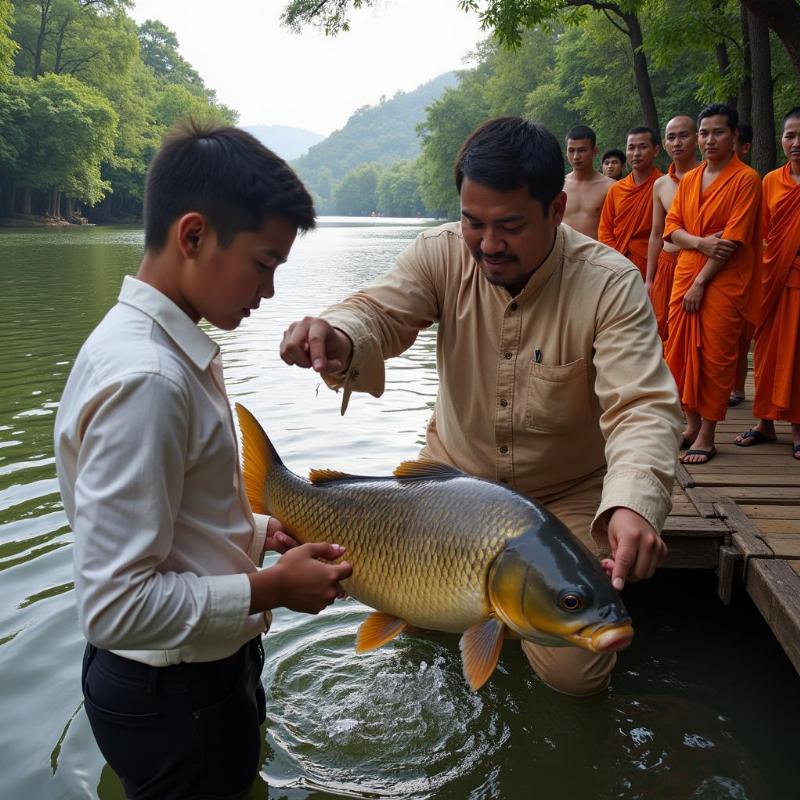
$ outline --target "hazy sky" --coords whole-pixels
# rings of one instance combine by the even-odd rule
[[[464,67],[463,59],[483,36],[477,15],[459,11],[457,0],[376,0],[375,7],[353,12],[351,30],[331,39],[311,28],[296,36],[280,25],[279,18],[285,4],[282,0],[137,0],[131,13],[137,22],[158,18],[177,34],[181,54],[197,69],[208,86],[216,90],[219,100],[239,111],[241,125],[282,124],[306,128],[325,135],[342,126],[357,107],[376,103],[383,94],[390,97],[398,90],[408,91],[444,72]]]

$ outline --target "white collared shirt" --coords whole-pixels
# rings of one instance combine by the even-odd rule
[[[247,574],[258,569],[266,535],[265,519],[257,526],[244,492],[234,428],[217,345],[170,300],[151,285],[126,276],[117,305],[112,308],[82,346],[65,387],[55,424],[55,450],[60,490],[74,537],[75,582],[79,619],[89,642],[132,659],[157,666],[225,658],[268,627],[264,614],[249,614],[250,590]]]

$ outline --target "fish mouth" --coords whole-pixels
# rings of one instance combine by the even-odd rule
[[[629,621],[619,625],[587,626],[572,634],[568,638],[571,643],[589,651],[601,653],[608,653],[620,651],[629,646],[633,638],[634,630]]]

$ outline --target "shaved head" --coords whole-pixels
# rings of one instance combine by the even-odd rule
[[[665,129],[665,134],[674,129],[687,129],[692,133],[697,133],[697,129],[695,121],[689,115],[678,115],[669,120]]]

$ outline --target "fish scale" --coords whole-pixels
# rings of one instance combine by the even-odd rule
[[[528,504],[521,502],[518,510],[508,506],[508,492],[493,484],[473,478],[449,480],[446,488],[441,481],[412,478],[362,479],[344,478],[316,485],[295,476],[286,468],[276,467],[263,491],[264,504],[300,542],[331,541],[346,547],[346,558],[354,565],[353,576],[342,584],[348,593],[368,605],[397,616],[417,626],[459,632],[490,614],[486,588],[489,567],[508,539],[520,535],[530,521]],[[474,528],[486,530],[486,524],[471,526],[469,520],[492,520],[493,535],[475,535]]]

